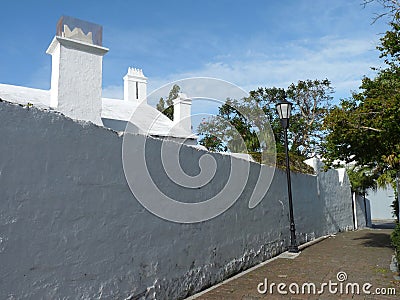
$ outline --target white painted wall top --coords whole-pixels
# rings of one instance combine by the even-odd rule
[[[6,84],[0,84],[0,98],[11,102],[23,105],[33,104],[35,106],[41,108],[50,108],[50,91],[19,86],[10,85]]]

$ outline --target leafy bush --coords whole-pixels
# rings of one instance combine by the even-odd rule
[[[399,209],[398,200],[397,191],[395,191],[395,196],[393,201],[391,205],[392,211],[392,216],[396,218],[399,223],[398,215],[399,217]]]
[[[313,168],[305,163],[304,164],[305,157],[293,154],[294,153],[289,153],[290,164],[290,168],[292,172],[295,172],[309,174],[313,174],[315,173]],[[275,166],[283,170],[286,170],[286,157],[285,153],[281,153],[279,152],[277,153],[276,154],[276,161]],[[253,158],[256,162],[261,163],[261,153],[259,152],[249,152]],[[262,161],[262,163],[269,165],[270,165],[270,162],[266,161]]]
[[[396,258],[399,266],[400,264],[400,223],[398,223],[391,235],[391,240],[392,244],[395,248],[396,252]]]

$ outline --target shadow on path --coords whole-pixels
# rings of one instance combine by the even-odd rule
[[[396,225],[394,222],[385,222],[383,223],[373,223],[372,226],[373,229],[394,229]]]
[[[374,231],[372,232],[366,233],[366,234],[360,237],[356,238],[353,239],[356,240],[362,240],[364,241],[360,244],[366,247],[379,247],[392,248],[390,239],[390,235],[386,233],[381,233]]]

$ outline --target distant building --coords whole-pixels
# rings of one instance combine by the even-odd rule
[[[98,125],[110,128],[117,131],[124,131],[127,122],[131,122],[131,132],[146,134],[162,138],[171,138],[192,145],[197,144],[197,137],[192,133],[190,116],[192,100],[184,94],[179,94],[178,98],[174,100],[174,122],[147,103],[147,80],[141,69],[129,68],[127,73],[124,77],[124,99],[102,98],[102,64],[103,56],[110,50],[102,46],[102,26],[73,18],[64,16],[57,22],[56,33],[46,52],[52,56],[51,90],[42,90],[4,84],[0,84],[0,98],[7,101],[23,104],[31,103],[35,106],[56,110],[73,119],[90,121]]]
[[[391,185],[387,185],[386,188],[379,188],[375,190],[369,190],[365,198],[369,201],[371,208],[371,216],[372,220],[387,220],[396,219],[393,215],[393,211],[392,204],[395,198],[395,193]]]

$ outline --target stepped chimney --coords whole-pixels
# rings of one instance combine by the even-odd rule
[[[142,69],[133,68],[129,67],[127,73],[124,77],[124,100],[127,101],[136,102],[140,103],[146,101],[147,95],[147,77],[144,76]]]
[[[70,17],[62,16],[57,24],[56,34],[46,52],[52,56],[51,93],[50,106],[70,117],[74,119],[89,120],[98,125],[102,125],[101,117],[102,101],[101,97],[102,93],[102,60],[104,55],[108,52],[107,48],[102,47],[102,26]]]

